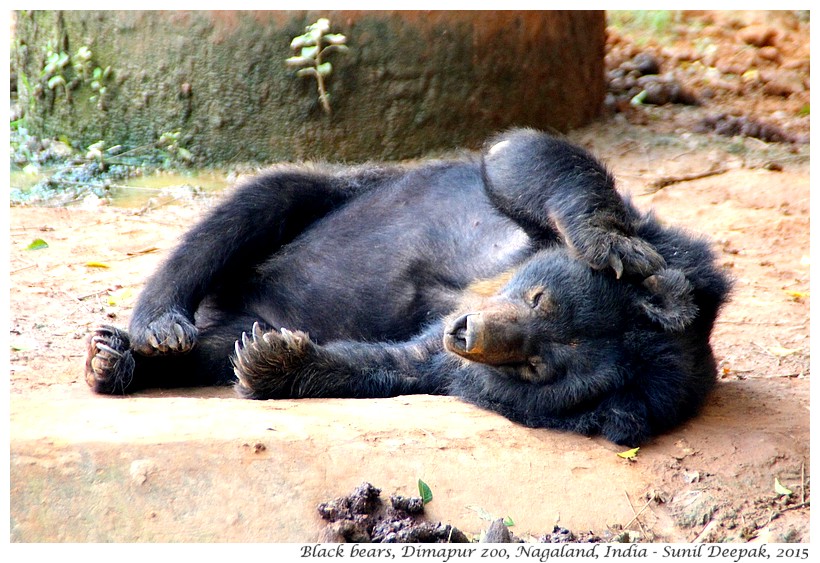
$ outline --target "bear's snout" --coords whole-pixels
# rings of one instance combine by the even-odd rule
[[[481,313],[469,313],[460,316],[450,324],[446,331],[445,338],[445,346],[450,350],[461,355],[471,354],[476,355],[481,354],[484,348],[484,337],[485,333],[484,320]]]
[[[459,315],[446,324],[444,335],[444,347],[449,351],[472,361],[494,365],[518,363],[526,361],[527,357],[524,347],[526,327],[523,317],[514,307],[502,305],[496,308],[463,314]]]

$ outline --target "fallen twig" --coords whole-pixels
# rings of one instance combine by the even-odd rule
[[[10,275],[18,272],[37,267],[37,264],[29,264],[31,265],[24,266],[20,268],[14,270],[10,272]]]
[[[692,543],[701,543],[707,538],[709,533],[711,532],[713,528],[717,526],[717,520],[711,520],[698,535],[693,541]]]
[[[801,464],[801,504],[806,504],[805,489],[805,460]]]
[[[138,256],[154,252],[160,250],[157,246],[152,246],[136,251],[128,252],[127,255],[128,258]],[[120,258],[120,260],[127,259],[127,258]]]
[[[107,289],[97,291],[89,294],[74,298],[75,299],[79,301],[82,301],[89,298],[96,297],[109,292],[111,288],[107,288]]]
[[[640,514],[647,508],[654,498],[654,495],[649,499],[641,509],[641,510],[636,512],[634,506],[631,501],[626,491],[624,491],[625,496],[632,511],[634,515],[633,517],[623,528],[625,531],[633,522],[637,522],[638,525],[644,538],[646,538],[647,534],[639,518]]]
[[[719,168],[706,171],[680,175],[676,176],[665,176],[657,179],[650,183],[648,187],[648,191],[639,195],[647,195],[652,194],[668,186],[678,183],[686,182],[722,174],[728,172],[728,168]]]
[[[798,504],[788,506],[778,510],[776,512],[778,515],[788,511],[809,507],[810,505],[810,501],[806,501]]]

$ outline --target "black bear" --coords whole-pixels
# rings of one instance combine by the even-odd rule
[[[195,386],[234,383],[240,396],[259,399],[295,397],[383,397],[414,393],[452,394],[525,424],[602,435],[619,444],[637,445],[695,415],[716,380],[716,365],[709,342],[712,325],[731,287],[705,240],[660,224],[651,214],[642,214],[616,192],[612,176],[592,155],[560,138],[520,128],[491,139],[482,154],[409,166],[280,167],[243,184],[188,233],[140,294],[128,332],[105,325],[89,336],[85,378],[97,393],[119,394],[149,387]]]

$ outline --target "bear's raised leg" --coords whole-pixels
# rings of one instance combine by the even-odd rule
[[[600,162],[585,150],[559,138],[532,130],[514,130],[491,141],[483,154],[482,169],[487,195],[497,208],[519,224],[535,240],[550,244],[561,236],[579,257],[595,269],[611,268],[619,279],[623,274],[647,277],[665,266],[665,260],[650,243],[635,235],[639,216],[615,189],[614,179]]]

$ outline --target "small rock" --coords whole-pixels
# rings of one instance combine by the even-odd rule
[[[774,125],[755,120],[746,116],[733,116],[725,114],[706,116],[695,127],[696,132],[701,132],[715,131],[718,135],[731,136],[739,135],[757,138],[767,142],[795,142],[794,138],[789,133]]]
[[[641,75],[650,75],[659,74],[660,70],[660,63],[656,57],[652,54],[647,52],[642,52],[637,54],[630,60],[622,64],[620,68],[630,71],[636,71]]]
[[[780,63],[781,59],[781,55],[779,51],[776,47],[772,46],[764,46],[758,50],[757,55],[760,59],[776,63]]]
[[[660,63],[654,55],[650,53],[640,53],[634,57],[632,61],[636,70],[637,70],[643,75],[660,74]]]
[[[741,75],[754,68],[755,59],[757,55],[756,51],[746,48],[734,54],[730,57],[716,61],[715,66],[722,74],[730,74]]]
[[[132,482],[137,485],[142,485],[147,481],[148,475],[154,471],[156,466],[152,460],[146,459],[140,459],[132,462],[129,469],[129,472]]]
[[[346,543],[345,537],[340,529],[342,523],[334,523],[336,524],[331,524],[320,530],[317,540],[320,543]]]
[[[773,46],[777,37],[778,33],[775,28],[761,24],[755,24],[743,28],[738,31],[737,36],[740,40],[747,44],[759,47]]]
[[[485,535],[484,543],[512,543],[512,538],[508,528],[504,523],[503,519],[499,518],[491,523]]]
[[[231,526],[233,526],[239,523],[241,519],[240,514],[236,513],[232,513],[234,514],[229,514],[226,518],[226,525]]]
[[[669,58],[673,60],[673,67],[680,61],[689,62],[697,60],[699,57],[697,53],[694,49],[687,49],[683,48],[670,53]]]
[[[666,105],[670,100],[669,91],[665,84],[658,82],[650,82],[643,87],[646,94],[642,103],[656,105]]]
[[[805,87],[802,79],[799,75],[791,73],[777,73],[768,80],[764,85],[763,89],[765,93],[769,95],[787,97],[793,94],[804,92],[806,88]]]
[[[397,510],[402,510],[410,514],[421,514],[424,510],[424,503],[422,498],[418,497],[406,497],[399,495],[392,495],[390,498],[392,507]]]
[[[576,541],[574,534],[569,530],[556,525],[551,533],[544,536],[541,540],[545,543],[572,543]]]

